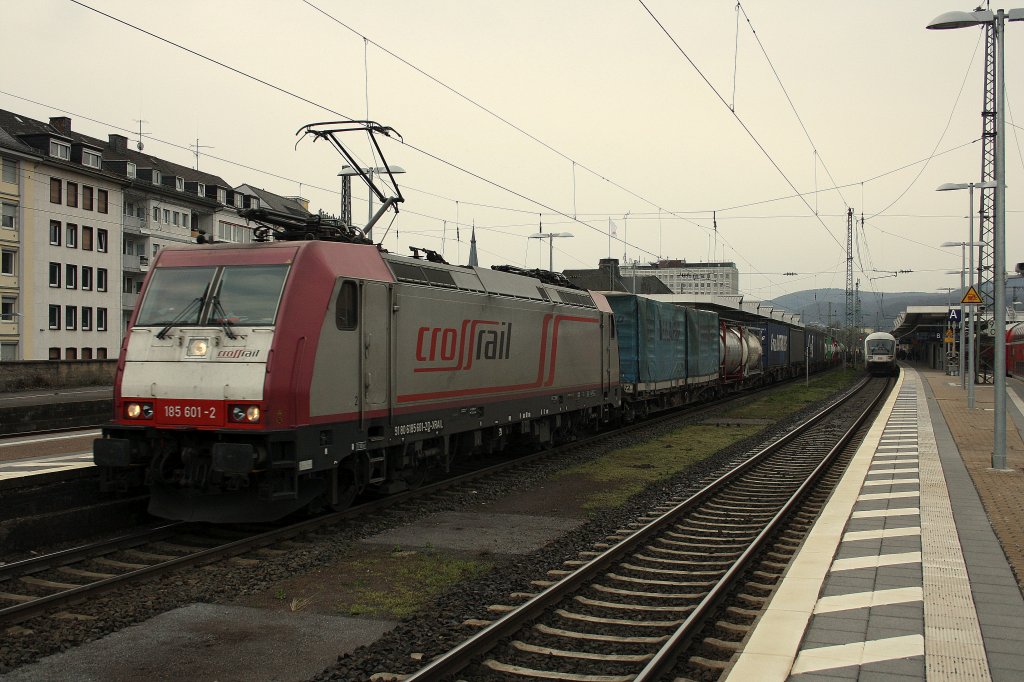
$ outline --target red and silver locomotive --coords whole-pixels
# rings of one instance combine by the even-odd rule
[[[343,506],[368,484],[392,490],[420,480],[427,467],[465,454],[500,449],[517,438],[550,444],[604,419],[619,401],[617,355],[613,352],[611,310],[603,297],[506,272],[450,265],[383,253],[373,245],[314,241],[162,249],[147,280],[122,349],[115,385],[115,417],[93,448],[109,489],[123,486],[143,475],[151,491],[150,512],[162,517],[214,521],[247,521],[276,518],[308,505]]]

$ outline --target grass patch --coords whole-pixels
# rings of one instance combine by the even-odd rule
[[[391,618],[404,618],[414,615],[437,596],[458,582],[480,576],[490,571],[494,566],[493,562],[482,560],[471,560],[430,553],[408,552],[397,552],[392,554],[389,561],[381,562],[377,557],[350,563],[350,571],[361,576],[356,580],[354,594],[351,603],[341,603],[342,610],[354,615],[370,615]]]
[[[563,471],[558,476],[578,476],[590,481],[596,489],[588,497],[582,508],[588,511],[617,507],[650,484],[670,478],[716,451],[756,434],[762,427],[750,425],[722,427],[717,426],[691,425],[661,436],[651,441],[614,451],[600,458]]]
[[[770,395],[756,399],[744,405],[734,408],[723,413],[727,417],[768,419],[777,420],[798,412],[814,404],[823,402],[838,391],[852,385],[863,376],[862,372],[854,370],[838,370],[814,377],[806,387],[801,380],[775,390]]]
[[[757,434],[767,427],[756,425],[716,426],[708,425],[691,425],[663,435],[651,441],[614,451],[600,458],[563,471],[558,476],[581,478],[580,487],[589,490],[582,508],[589,512],[621,506],[632,496],[651,484],[666,480],[722,449]],[[854,383],[862,376],[862,372],[851,370],[839,370],[816,376],[806,388],[802,382],[773,391],[771,395],[756,399],[745,405],[722,413],[725,417],[777,420],[800,411],[815,403],[820,403],[842,389]]]

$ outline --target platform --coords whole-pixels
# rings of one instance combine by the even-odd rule
[[[1024,518],[1024,450],[1018,430],[1024,423],[1018,381],[1012,389],[1008,409],[1008,471],[989,470],[993,435],[992,387],[978,387],[975,410],[967,409],[966,393],[955,378],[937,372],[904,367],[898,384],[756,625],[742,653],[725,677],[732,682],[748,680],[1020,680],[1024,666],[1024,600],[1012,569],[1024,570],[1024,548],[1020,543]]]
[[[76,477],[87,469],[93,469],[92,442],[101,432],[93,429],[63,434],[49,434],[0,439],[0,490],[12,487],[53,481],[70,475]]]

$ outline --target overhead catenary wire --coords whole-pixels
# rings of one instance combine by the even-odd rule
[[[729,109],[729,104],[690,57],[674,37],[643,0],[637,0],[679,52],[696,71],[701,78],[724,105]],[[743,129],[785,181],[801,199],[811,212],[814,210],[768,151],[734,110],[730,108],[730,112]],[[821,225],[841,250],[845,248],[829,227],[819,219]]]

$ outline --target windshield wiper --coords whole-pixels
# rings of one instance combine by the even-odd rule
[[[182,311],[157,333],[156,338],[160,339],[164,339],[170,329],[186,319],[193,311],[198,311],[202,306],[204,297],[201,296],[194,299]]]
[[[207,284],[202,295],[194,299],[177,315],[164,327],[157,333],[156,338],[163,340],[172,327],[177,325],[185,320],[188,315],[194,311],[198,313],[202,310],[207,295],[209,291],[209,282]]]
[[[238,337],[233,332],[230,327],[233,323],[229,321],[227,314],[225,310],[220,302],[219,295],[215,295],[212,299],[212,307],[211,314],[220,321],[220,326],[228,337],[233,340]]]

